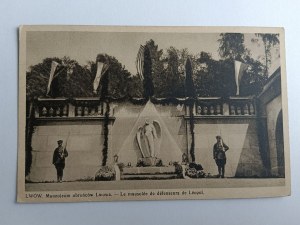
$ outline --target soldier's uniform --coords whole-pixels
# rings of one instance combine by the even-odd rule
[[[64,149],[62,145],[61,146],[62,142],[60,139],[58,142],[59,146],[54,150],[52,163],[54,164],[57,171],[57,182],[62,182],[63,175],[63,171],[65,167],[65,158],[68,157],[68,153],[66,149]]]
[[[226,153],[225,152],[230,148],[222,141],[220,136],[216,136],[217,141],[219,139],[215,145],[214,144],[213,151],[213,156],[218,167],[218,176],[224,178],[225,174],[226,155]]]

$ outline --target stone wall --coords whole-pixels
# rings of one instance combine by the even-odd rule
[[[64,180],[70,181],[75,180],[87,180],[93,178],[102,161],[102,151],[104,138],[103,131],[103,118],[96,118],[76,117],[72,118],[38,118],[32,138],[32,145],[33,149],[32,153],[33,157],[31,172],[27,179],[34,182],[56,181],[56,171],[52,163],[53,150],[57,147],[57,140],[61,139],[65,142],[68,137],[68,142],[67,149],[70,155],[66,160],[66,167],[64,171]],[[117,104],[111,104],[111,113],[116,119],[110,122],[109,131],[109,148],[107,164],[111,165],[115,154],[119,155],[119,161],[128,164],[129,162],[134,166],[139,158],[138,149],[136,142],[136,136],[137,128],[145,123],[146,117],[152,120],[159,120],[163,128],[162,135],[161,151],[158,153],[158,157],[162,159],[165,165],[168,165],[170,161],[180,161],[183,153],[187,151],[185,122],[183,116],[185,112],[183,106],[167,106],[157,105],[155,108],[157,115],[153,116],[153,112],[149,112],[141,116],[141,113],[146,105],[136,105],[129,103],[119,103]],[[177,148],[176,152],[172,151]]]
[[[279,114],[282,108],[277,106],[281,106],[281,95],[275,98],[266,105],[267,122],[268,134],[269,145],[270,157],[271,169],[271,173],[275,176],[279,175],[279,172],[280,166],[278,162],[280,160],[282,160],[278,158],[278,153],[279,149],[277,149],[276,142],[276,131],[277,127],[276,127]],[[283,140],[282,137],[281,140]]]
[[[94,178],[95,173],[101,164],[102,160],[102,150],[104,137],[103,134],[103,121],[84,121],[80,119],[76,121],[50,121],[52,120],[38,122],[32,137],[32,161],[31,172],[28,179],[34,182],[48,181],[52,181],[56,180],[56,170],[52,162],[53,152],[57,145],[57,140],[63,139],[65,143],[68,138],[67,149],[69,155],[66,159],[66,166],[64,172],[64,180],[78,180],[82,179],[84,180]],[[109,135],[109,139],[111,139],[111,135]],[[111,141],[109,141],[110,145],[111,147]]]
[[[57,140],[61,139],[66,140],[69,135],[67,150],[69,154],[66,163],[64,179],[68,181],[77,180],[85,180],[93,178],[102,161],[103,136],[103,118],[65,117],[67,118],[37,118],[32,139],[33,157],[31,172],[28,179],[34,182],[51,181],[56,180],[56,171],[52,163],[52,154],[57,145]],[[181,161],[182,153],[188,153],[191,138],[189,128],[189,121],[186,115],[186,108],[182,105],[170,105],[150,104],[148,110],[144,111],[145,105],[137,105],[128,103],[111,103],[111,109],[112,119],[109,126],[109,145],[108,164],[112,165],[115,153],[119,156],[119,162],[130,163],[134,167],[139,157],[136,139],[137,128],[143,125],[146,118],[159,121],[162,128],[162,138],[161,149],[157,156],[163,160],[164,165],[168,165],[172,161]],[[211,115],[205,116],[195,115],[195,154],[197,163],[201,163],[205,171],[213,175],[217,174],[217,168],[213,159],[212,152],[213,145],[216,141],[215,136],[222,135],[224,142],[231,148],[227,153],[226,177],[240,176],[245,177],[262,176],[266,173],[260,155],[257,132],[256,115]]]
[[[257,134],[257,125],[256,119],[252,117],[246,118],[237,118],[239,117],[231,118],[226,117],[212,118],[201,118],[197,117],[195,124],[195,154],[196,162],[200,163],[203,167],[205,172],[211,173],[213,175],[218,174],[217,167],[213,158],[213,147],[216,142],[216,135],[221,135],[225,144],[229,146],[229,150],[226,152],[227,160],[225,177],[243,177],[264,176],[266,172],[263,165],[259,149]]]
[[[264,118],[265,122],[265,128],[266,138],[265,138],[268,157],[269,158],[268,167],[271,176],[276,176],[285,177],[285,167],[284,148],[283,135],[282,106],[281,83],[281,68],[278,68],[274,73],[268,80],[262,92],[257,98],[258,98],[259,117]]]

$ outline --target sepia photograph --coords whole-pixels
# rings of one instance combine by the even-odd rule
[[[17,202],[57,202],[198,199],[246,198],[290,196],[290,176],[288,120],[284,33],[283,28],[217,27],[142,27],[102,26],[21,26],[19,32],[19,92],[18,183]]]

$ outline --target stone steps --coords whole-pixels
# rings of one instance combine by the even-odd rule
[[[167,167],[137,167],[123,168],[123,170],[121,174],[121,180],[149,180],[154,179],[152,180],[165,179],[175,179],[179,177],[176,173],[175,168],[174,166],[169,166]]]
[[[121,180],[150,180],[167,179],[174,179],[178,178],[177,174],[173,173],[175,174],[125,174],[121,175]]]

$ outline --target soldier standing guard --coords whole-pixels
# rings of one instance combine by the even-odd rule
[[[62,182],[63,175],[63,171],[65,167],[65,158],[68,157],[68,153],[66,149],[62,145],[63,141],[62,140],[58,140],[57,143],[58,143],[58,147],[54,150],[53,159],[52,163],[54,164],[57,171],[57,182]]]
[[[225,174],[226,155],[225,152],[230,149],[229,148],[223,141],[221,137],[222,136],[216,136],[217,142],[214,146],[213,149],[213,156],[216,163],[218,167],[218,177],[220,177],[224,178]]]

